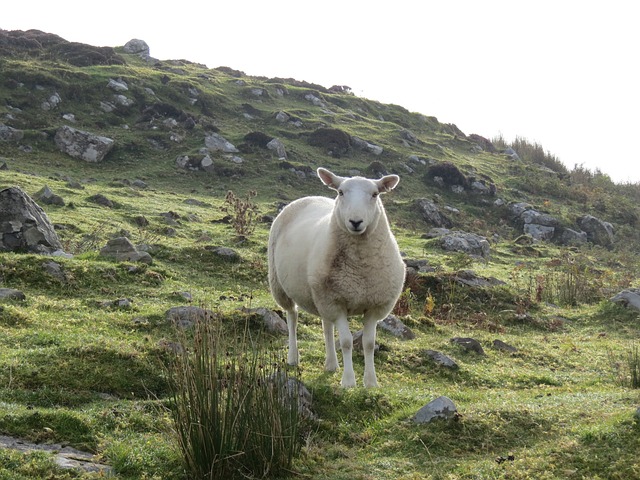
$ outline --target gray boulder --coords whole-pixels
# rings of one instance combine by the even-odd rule
[[[457,370],[460,366],[453,359],[442,353],[438,351],[432,350],[424,350],[424,355],[437,365],[450,369]]]
[[[453,224],[449,218],[441,212],[437,205],[432,201],[424,198],[414,200],[414,207],[420,214],[425,221],[438,228],[451,228]]]
[[[414,423],[422,424],[429,423],[437,419],[443,419],[448,420],[454,418],[457,413],[457,409],[452,400],[445,396],[441,396],[426,405],[419,410],[412,419]]]
[[[242,308],[243,312],[250,315],[256,315],[262,319],[262,323],[267,330],[274,333],[287,334],[288,330],[287,323],[275,312],[263,307],[256,308]]]
[[[100,255],[105,257],[114,259],[117,261],[123,261],[136,262],[148,264],[152,264],[153,260],[149,253],[142,251],[138,251],[128,238],[124,237],[119,237],[108,241],[107,245],[100,250]]]
[[[215,133],[209,133],[205,138],[205,147],[211,151],[221,151],[225,153],[238,153],[239,151],[235,146],[219,134]]]
[[[193,306],[180,306],[176,307],[173,307],[166,311],[165,317],[168,322],[182,328],[189,328],[199,321],[207,321],[215,318],[216,314],[213,311],[199,307]]]
[[[0,191],[0,252],[12,251],[45,254],[51,254],[62,249],[62,245],[47,215],[37,203],[18,187],[12,187]]]
[[[55,143],[61,151],[75,158],[84,160],[93,163],[101,162],[112,149],[116,143],[112,139],[94,134],[67,126],[62,126],[57,131],[55,137]]]
[[[276,152],[277,156],[281,159],[286,159],[287,155],[285,147],[282,141],[276,138],[271,139],[266,145],[269,150]]]
[[[628,308],[632,308],[636,310],[640,310],[640,289],[636,288],[631,288],[622,291],[614,296],[610,298],[610,301],[624,306]]]
[[[471,255],[486,258],[490,255],[490,244],[486,238],[472,233],[462,232],[453,232],[440,238],[440,245],[443,250],[465,253]]]
[[[22,130],[19,130],[3,124],[0,124],[0,141],[5,142],[17,142],[23,139],[24,134]]]
[[[613,246],[614,238],[614,233],[613,226],[609,223],[601,220],[591,215],[584,215],[577,220],[577,224],[582,230],[586,232],[588,240],[593,243],[600,246],[609,247]]]
[[[15,300],[24,301],[26,298],[25,294],[19,290],[7,288],[0,288],[0,300],[8,299],[9,300]]]
[[[45,204],[49,205],[64,206],[65,204],[64,199],[60,196],[54,193],[48,186],[44,186],[35,196],[39,202]]]
[[[131,54],[137,54],[143,57],[148,57],[150,54],[150,48],[148,44],[144,40],[138,39],[130,39],[124,46],[124,52]]]
[[[396,337],[402,340],[411,340],[415,338],[415,333],[410,329],[399,319],[394,315],[388,315],[385,319],[381,320],[377,323],[378,327]]]

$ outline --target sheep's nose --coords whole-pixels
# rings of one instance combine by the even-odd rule
[[[354,230],[356,231],[359,230],[359,226],[364,222],[361,220],[356,221],[354,220],[349,220],[349,221],[352,225]]]

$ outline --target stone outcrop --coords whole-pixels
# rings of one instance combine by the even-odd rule
[[[591,215],[584,215],[577,220],[577,224],[582,230],[586,232],[588,240],[592,243],[606,247],[612,247],[614,240],[614,233],[613,226],[609,223],[601,220]]]
[[[138,262],[148,264],[152,264],[152,258],[149,253],[137,250],[137,248],[132,244],[128,238],[124,237],[119,237],[109,241],[106,246],[100,250],[100,255],[106,257],[115,259],[117,261],[121,261]]]
[[[115,142],[111,139],[67,126],[62,126],[57,131],[55,137],[55,143],[61,151],[75,158],[84,160],[88,162],[95,163],[101,162],[114,146]]]
[[[48,217],[44,211],[33,199],[18,187],[12,187],[0,191],[0,252],[12,251],[45,254],[51,254],[62,249],[62,245]]]
[[[440,238],[440,245],[443,250],[465,253],[471,255],[487,258],[490,254],[490,244],[486,238],[476,234],[464,232],[453,232]]]

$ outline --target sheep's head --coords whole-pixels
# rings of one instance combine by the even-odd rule
[[[388,175],[376,180],[359,177],[340,177],[323,168],[318,168],[317,173],[322,182],[330,188],[338,192],[335,204],[334,212],[339,228],[353,235],[361,235],[368,231],[375,229],[383,211],[380,194],[386,193],[395,188],[400,178],[396,175]]]

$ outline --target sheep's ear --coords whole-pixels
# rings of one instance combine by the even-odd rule
[[[326,169],[322,168],[317,168],[317,174],[321,181],[330,188],[337,190],[345,178],[338,176],[334,174],[330,171]]]
[[[386,193],[392,190],[396,187],[400,180],[399,176],[395,175],[388,175],[383,177],[376,181],[377,186],[380,193]]]

